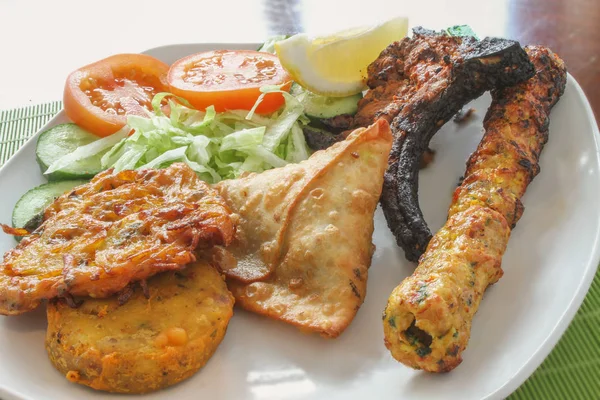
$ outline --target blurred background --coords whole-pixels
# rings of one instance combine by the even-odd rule
[[[322,0],[218,0],[143,1],[107,0],[93,2],[70,0],[37,1],[31,0],[0,0],[0,110],[61,99],[65,76],[72,70],[109,55],[122,52],[140,52],[153,47],[176,43],[213,42],[261,42],[269,35],[279,33],[294,33],[302,31],[317,34],[368,24],[399,15],[408,16],[410,25],[438,29],[459,24],[469,24],[480,37],[490,35],[503,36],[519,40],[524,44],[536,43],[550,46],[566,61],[569,70],[583,87],[598,117],[600,110],[600,94],[595,87],[600,79],[600,31],[597,27],[600,16],[600,0],[392,0],[348,0],[344,1]]]

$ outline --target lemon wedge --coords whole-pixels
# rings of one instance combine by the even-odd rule
[[[349,29],[327,36],[310,38],[307,34],[297,34],[285,40],[275,43],[275,50],[283,66],[297,83],[315,93],[326,96],[335,97],[343,97],[361,92],[365,87],[364,83],[368,65],[378,57],[381,51],[391,43],[399,40],[406,36],[408,28],[408,20],[403,17],[398,17],[374,26]]]

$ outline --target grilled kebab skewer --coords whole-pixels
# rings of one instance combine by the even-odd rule
[[[395,139],[384,181],[381,203],[389,227],[396,238],[398,245],[402,247],[408,260],[417,261],[429,242],[431,234],[420,209],[418,199],[418,173],[421,158],[434,134],[467,103],[490,89],[513,85],[532,77],[533,67],[524,51],[517,42],[505,39],[487,38],[479,41],[472,37],[458,37],[417,28],[411,38],[406,38],[387,47],[368,68],[368,85],[371,89],[361,101],[354,122],[355,126],[367,126],[378,118],[383,118],[390,122]]]
[[[484,120],[485,134],[477,149],[468,160],[464,182],[456,189],[446,225],[434,236],[413,275],[407,278],[392,292],[383,316],[386,346],[397,360],[411,367],[432,372],[452,371],[462,360],[461,353],[466,347],[470,334],[471,322],[487,286],[498,281],[502,275],[501,262],[511,231],[524,210],[520,200],[530,182],[539,171],[539,156],[548,137],[549,112],[564,91],[566,83],[566,71],[563,61],[546,48],[533,46],[526,49],[536,68],[536,75],[531,79],[516,86],[492,91],[493,100]]]

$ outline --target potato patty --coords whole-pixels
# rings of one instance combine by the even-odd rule
[[[51,362],[70,381],[88,386],[94,389],[122,393],[143,393],[167,387],[188,378],[205,365],[224,337],[228,323],[233,313],[234,300],[218,271],[207,263],[197,262],[180,271],[159,274],[148,281],[147,299],[141,286],[136,286],[125,304],[121,305],[124,296],[115,296],[104,299],[85,299],[79,308],[70,308],[64,299],[58,299],[49,303],[47,311],[48,323],[46,346]]]
[[[107,297],[121,290],[131,282],[145,279],[159,272],[180,269],[194,261],[194,249],[228,244],[232,241],[235,233],[235,221],[224,201],[216,192],[198,178],[195,171],[181,162],[162,170],[123,171],[116,173],[108,171],[99,174],[89,183],[78,187],[60,197],[45,210],[44,222],[35,232],[21,241],[17,247],[7,252],[0,266],[0,314],[18,314],[34,309],[42,300],[71,295],[76,296]]]

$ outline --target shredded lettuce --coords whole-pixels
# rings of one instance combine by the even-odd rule
[[[63,168],[82,160],[98,155],[104,151],[114,146],[119,142],[125,138],[130,129],[126,126],[112,135],[100,139],[78,148],[74,151],[62,157],[49,166],[49,167],[44,174],[49,174]]]
[[[50,166],[47,173],[70,166],[73,163],[104,152],[101,161],[102,169],[112,168],[116,171],[130,169],[163,168],[175,162],[185,162],[204,180],[213,184],[224,179],[235,178],[246,172],[259,172],[309,158],[310,150],[304,139],[302,128],[308,121],[304,113],[304,107],[295,97],[282,90],[280,86],[268,86],[260,89],[262,93],[251,111],[235,110],[217,113],[212,106],[203,111],[194,110],[185,100],[168,93],[157,93],[152,102],[153,112],[148,112],[148,117],[128,116],[126,126],[115,134],[91,143],[60,159]],[[256,115],[255,110],[266,94],[280,92],[285,97],[285,105],[278,111],[270,115]],[[171,111],[166,115],[162,108],[167,103]]]
[[[271,53],[275,53],[275,50],[274,45],[278,42],[286,39],[290,37],[292,35],[276,35],[269,37],[258,49],[258,51]]]

